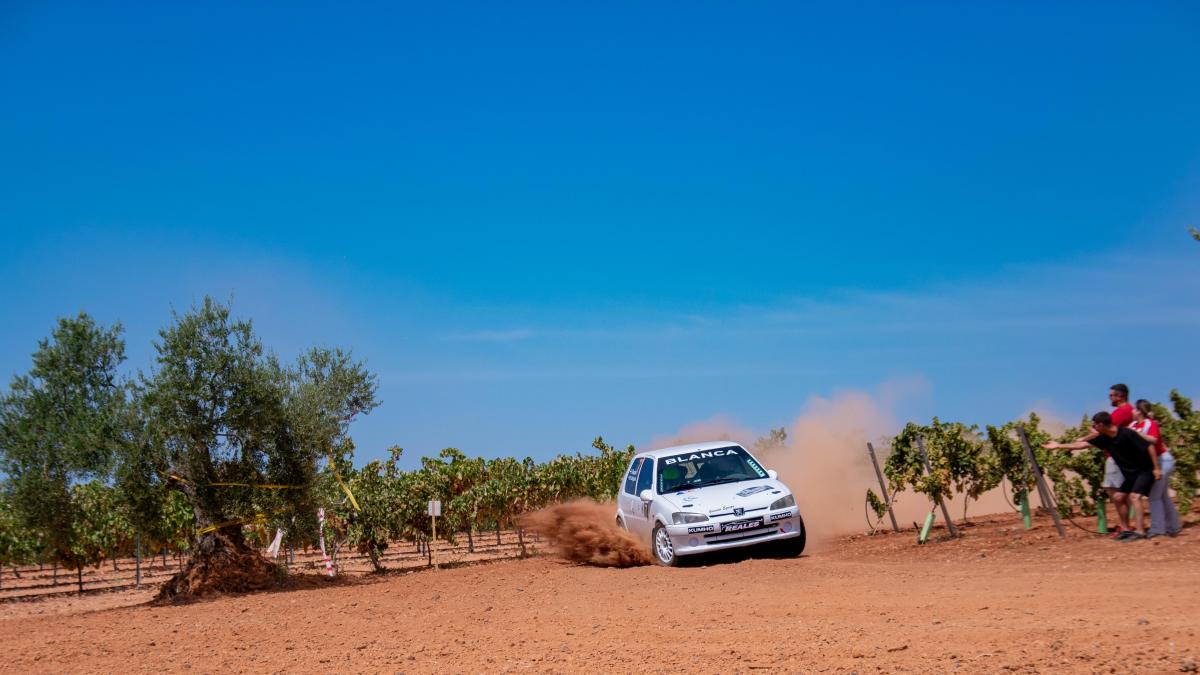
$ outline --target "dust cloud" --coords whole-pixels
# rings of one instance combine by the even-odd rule
[[[606,567],[627,567],[651,564],[652,560],[647,548],[629,533],[617,527],[615,521],[615,506],[584,499],[553,505],[526,515],[522,518],[522,526],[547,538],[558,554],[571,561]]]
[[[650,448],[661,448],[695,442],[712,441],[732,441],[748,447],[757,436],[753,430],[739,425],[725,415],[718,415],[708,419],[688,424],[672,434],[654,437],[645,447]]]
[[[813,396],[806,401],[796,419],[786,426],[787,439],[784,445],[756,452],[766,467],[778,471],[780,479],[793,490],[808,530],[810,544],[825,538],[868,531],[873,524],[891,529],[887,515],[880,521],[865,509],[865,490],[882,493],[867,451],[867,442],[873,442],[881,468],[889,452],[889,439],[903,427],[895,412],[898,402],[908,397],[923,395],[927,384],[921,380],[885,383],[874,391],[842,391],[828,398]],[[685,426],[677,432],[657,437],[648,447],[708,440],[734,440],[753,450],[753,440],[760,436],[726,417],[720,416]],[[1002,488],[968,501],[965,495],[955,495],[945,503],[956,524],[964,519],[964,507],[968,516],[1011,511],[1011,506]],[[935,506],[921,494],[906,490],[898,495],[892,507],[901,528],[920,523]],[[938,527],[944,527],[940,508],[935,519]]]

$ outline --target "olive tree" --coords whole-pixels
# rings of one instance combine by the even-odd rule
[[[229,308],[208,298],[158,333],[156,371],[143,378],[143,401],[147,419],[147,439],[130,458],[136,465],[128,470],[183,494],[190,506],[198,536],[188,566],[162,588],[160,597],[175,598],[211,592],[234,592],[267,587],[277,583],[281,572],[244,541],[241,524],[258,518],[283,523],[312,520],[316,508],[312,492],[319,467],[346,439],[350,420],[375,408],[376,378],[346,353],[337,349],[313,348],[288,367],[265,350],[249,321],[232,319]],[[266,489],[267,485],[287,488]]]
[[[0,400],[0,469],[7,477],[7,502],[12,505],[13,517],[25,531],[36,537],[46,559],[76,571],[82,593],[82,567],[100,564],[108,548],[91,544],[94,532],[89,531],[85,500],[93,493],[76,488],[87,483],[109,481],[116,456],[129,439],[122,423],[127,419],[127,389],[118,380],[117,368],[125,358],[120,326],[102,327],[84,312],[75,317],[60,319],[50,337],[39,342],[30,372],[13,378],[8,392]]]

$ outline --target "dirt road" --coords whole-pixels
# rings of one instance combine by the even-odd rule
[[[1189,527],[1181,537],[1123,544],[1072,532],[1063,542],[1046,523],[1026,533],[1008,516],[978,519],[961,540],[915,546],[912,534],[849,538],[826,544],[798,559],[732,559],[681,569],[646,567],[607,569],[574,565],[548,557],[386,577],[368,577],[334,586],[227,598],[178,607],[141,606],[56,616],[20,616],[0,620],[0,663],[13,672],[151,671],[354,672],[754,672],[1179,672],[1200,661],[1200,527]]]

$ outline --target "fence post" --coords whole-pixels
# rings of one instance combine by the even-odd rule
[[[892,509],[891,498],[878,462],[872,443],[868,442],[867,446],[870,457],[882,491],[882,496],[885,501],[894,532],[899,532],[898,524]]]
[[[958,537],[957,529],[952,520],[943,499],[939,497],[937,502],[941,509],[949,531],[952,537]],[[931,465],[921,436],[917,436],[917,444],[923,460],[926,472],[931,475],[932,471]]]
[[[1056,504],[1042,473],[1023,426],[1018,424],[1017,432],[1021,441],[1034,476],[1039,493],[1039,498],[1042,506],[1050,511],[1060,537],[1065,537],[1065,531],[1060,518]]]

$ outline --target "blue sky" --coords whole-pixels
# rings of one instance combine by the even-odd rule
[[[131,367],[150,368],[154,333],[178,310],[211,293],[255,320],[266,342],[287,357],[313,343],[350,347],[380,375],[383,406],[353,428],[363,459],[397,443],[414,456],[454,445],[470,453],[548,455],[585,449],[593,436],[638,443],[720,414],[758,430],[791,422],[809,396],[921,382],[895,404],[895,416],[997,422],[1037,407],[1072,418],[1104,403],[1107,384],[1128,380],[1136,394],[1162,399],[1173,385],[1200,397],[1200,245],[1186,234],[1200,219],[1200,9],[1193,3],[909,3],[818,6],[798,3],[570,6],[555,4],[382,5],[354,10],[298,3],[181,5],[7,2],[0,9],[0,271],[6,282],[0,325],[0,375],[20,372],[56,317],[82,310],[126,326]]]

